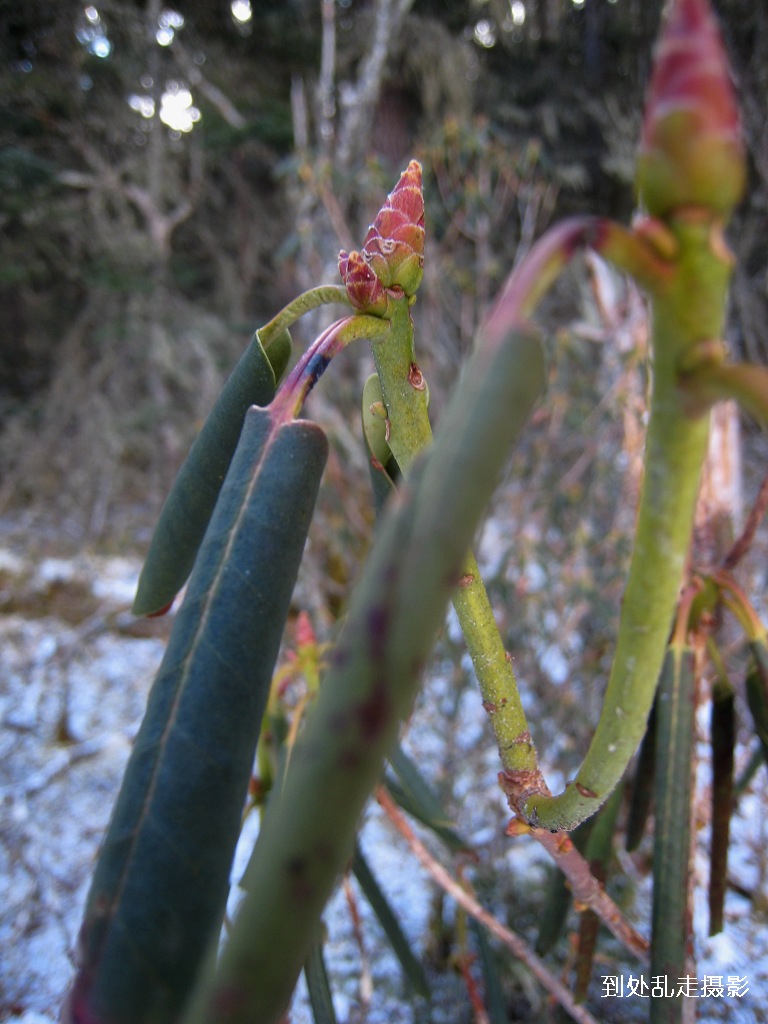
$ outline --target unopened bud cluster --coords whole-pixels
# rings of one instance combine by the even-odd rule
[[[703,207],[722,217],[729,214],[741,198],[745,181],[745,165],[738,110],[729,75],[728,63],[716,22],[706,0],[673,0],[667,21],[660,39],[649,88],[639,154],[637,181],[641,200],[652,215],[662,217],[679,207]]]
[[[418,161],[411,161],[369,229],[361,252],[341,252],[339,256],[339,269],[351,303],[360,311],[377,315],[386,315],[391,295],[411,297],[415,295],[423,276],[424,256],[424,203],[422,189],[422,170]]]

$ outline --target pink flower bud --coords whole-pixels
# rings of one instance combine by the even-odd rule
[[[305,610],[300,611],[296,622],[295,631],[296,643],[298,648],[307,647],[317,647],[317,641],[310,617]]]
[[[351,304],[361,312],[382,316],[388,308],[389,300],[384,287],[359,251],[348,253],[342,249],[339,255],[339,271]]]
[[[718,215],[727,215],[739,201],[744,189],[745,165],[738,110],[729,75],[728,63],[719,32],[707,0],[671,0],[670,10],[659,41],[648,93],[639,154],[637,177],[640,198],[651,214],[661,216],[680,206],[697,206],[709,208]]]
[[[424,204],[422,190],[422,170],[418,161],[411,161],[369,229],[364,242],[362,256],[385,288],[400,288],[407,297],[414,295],[419,286],[423,274],[424,256]]]

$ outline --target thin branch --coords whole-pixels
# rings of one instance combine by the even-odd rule
[[[119,196],[130,203],[142,216],[146,229],[160,252],[165,254],[172,234],[176,227],[194,213],[202,188],[203,171],[200,156],[194,149],[191,157],[190,180],[189,187],[168,212],[161,209],[162,196],[153,194],[152,189],[125,180],[123,171],[112,166],[85,137],[77,137],[71,141],[95,173],[93,177],[73,171],[64,172],[60,179],[65,184],[79,188],[93,187]],[[159,121],[153,125],[153,134],[161,131]],[[150,179],[152,170],[150,165]]]
[[[583,1007],[575,1003],[573,995],[548,969],[541,960],[522,938],[505,926],[479,904],[475,898],[463,888],[431,854],[415,834],[401,812],[383,787],[379,787],[376,794],[378,802],[408,844],[412,852],[441,888],[446,892],[469,914],[481,923],[520,960],[525,964],[547,991],[551,994],[573,1019],[583,1024],[597,1024],[595,1018]]]
[[[245,128],[248,122],[225,93],[205,76],[184,46],[179,43],[177,37],[174,47],[174,53],[180,66],[185,73],[191,85],[199,91],[217,111],[224,121],[231,127],[238,130]]]
[[[323,155],[327,156],[334,133],[335,101],[336,37],[335,0],[322,0],[322,8],[321,64],[318,90],[320,150]]]
[[[94,175],[75,170],[66,170],[61,172],[56,176],[59,183],[68,187],[89,191],[99,186],[99,179]]]
[[[373,111],[379,97],[385,75],[386,62],[404,17],[413,4],[413,0],[378,0],[370,48],[363,62],[356,86],[349,88],[346,114],[341,126],[338,151],[338,159],[341,167],[349,167],[368,138],[368,132],[364,126],[370,125]]]
[[[535,791],[549,796],[549,790],[540,771],[537,767],[534,771],[522,772],[499,772],[499,784],[507,796],[509,805],[516,817],[512,819],[507,828],[507,835],[529,834],[545,848],[569,882],[575,899],[586,909],[592,910],[619,941],[645,964],[649,963],[649,942],[626,919],[618,907],[592,873],[588,863],[564,831],[554,832],[527,824],[519,811]]]
[[[294,140],[294,146],[301,160],[306,160],[309,146],[309,139],[308,116],[306,94],[303,81],[300,76],[294,74],[291,79],[290,99]]]
[[[753,542],[756,531],[768,512],[768,473],[762,483],[757,497],[741,534],[734,543],[723,563],[723,569],[727,571],[733,570],[745,555]]]
[[[81,761],[98,756],[110,745],[111,737],[101,736],[82,741],[75,745],[57,749],[51,752],[44,766],[35,772],[27,775],[20,786],[6,786],[0,789],[0,801],[4,802],[15,799],[23,802],[49,786],[53,780]]]
[[[353,933],[358,950],[361,965],[359,986],[360,1012],[360,1017],[363,1022],[367,1017],[373,990],[373,984],[370,958],[365,942],[364,929],[355,892],[352,885],[349,872],[343,877],[343,887],[352,922]]]
[[[585,909],[593,911],[620,942],[644,964],[649,963],[649,942],[627,920],[617,905],[606,892],[602,884],[593,874],[588,863],[565,832],[553,833],[545,829],[530,827],[514,818],[507,832],[514,834],[518,831],[530,835],[546,849],[569,882],[575,900]]]

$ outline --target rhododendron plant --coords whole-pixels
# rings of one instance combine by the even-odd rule
[[[551,854],[583,911],[596,915],[641,962],[648,962],[648,943],[609,898],[589,866],[608,856],[624,772],[645,737],[654,701],[656,821],[650,971],[675,978],[688,974],[688,868],[696,649],[715,610],[733,611],[751,648],[750,706],[762,738],[768,715],[768,648],[765,631],[728,565],[707,576],[687,560],[712,404],[734,396],[762,418],[768,414],[768,372],[729,360],[723,339],[726,296],[733,263],[722,231],[745,186],[745,166],[736,101],[716,24],[706,0],[671,0],[656,56],[638,156],[637,187],[643,213],[632,228],[587,215],[556,225],[522,259],[479,329],[476,347],[432,438],[426,381],[417,361],[411,312],[425,269],[425,220],[421,166],[412,160],[377,215],[359,251],[339,254],[342,285],[322,286],[303,294],[257,332],[190,454],[164,509],[141,579],[135,609],[142,615],[164,610],[191,574],[96,869],[82,927],[79,968],[64,1016],[76,1024],[145,1024],[183,1020],[189,1024],[278,1024],[303,967],[313,994],[326,987],[319,924],[324,905],[350,862],[416,992],[425,990],[425,977],[354,842],[360,816],[388,761],[401,781],[400,806],[424,820],[450,848],[464,848],[397,742],[449,601],[453,601],[499,750],[499,779],[513,815],[508,836],[531,835]],[[504,647],[471,545],[509,450],[545,389],[545,359],[533,318],[540,298],[572,258],[588,246],[635,279],[648,294],[652,315],[652,389],[636,535],[602,712],[582,765],[560,794],[549,792],[509,655]],[[328,448],[322,428],[301,417],[308,394],[336,356],[359,338],[369,340],[377,371],[363,390],[363,432],[381,516],[375,541],[332,651],[320,651],[304,619],[290,672],[306,676],[306,693],[289,707],[285,677],[273,671]],[[232,858],[248,793],[264,817],[243,883],[247,895],[217,957]],[[511,937],[456,883],[458,896],[494,935],[500,936],[576,1020],[593,1019],[519,937]],[[300,315],[327,302],[346,306],[346,315],[324,330],[286,375],[290,327]],[[725,838],[732,805],[726,754],[717,753],[714,819]],[[733,753],[728,692],[718,692],[714,747]],[[683,1000],[661,997],[648,1001],[651,1020],[681,1020]],[[722,921],[723,844],[720,838],[711,894],[713,921]],[[584,857],[567,834],[596,813],[600,814]],[[380,793],[380,803],[397,820],[392,794]],[[585,939],[579,969],[590,975]],[[258,740],[260,778],[251,779]]]

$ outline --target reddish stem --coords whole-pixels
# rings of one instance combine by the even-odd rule
[[[450,874],[432,855],[414,833],[404,816],[384,788],[380,786],[376,793],[377,800],[419,861],[437,883],[467,912],[482,924],[519,959],[527,966],[543,986],[559,1003],[573,1019],[583,1024],[597,1024],[594,1017],[583,1007],[576,1004],[572,994],[551,972],[521,937],[506,927],[478,903]]]
[[[726,572],[734,569],[746,554],[752,543],[757,530],[768,511],[768,473],[764,478],[754,504],[751,510],[741,534],[734,543],[731,549],[724,560],[723,568]]]
[[[299,414],[308,395],[326,369],[332,359],[352,341],[364,337],[370,339],[381,336],[389,330],[389,323],[377,317],[363,316],[351,316],[337,321],[328,327],[308,348],[286,378],[270,406],[273,421],[276,426],[290,421]]]
[[[549,230],[540,238],[510,277],[485,322],[482,331],[491,343],[501,343],[515,327],[526,321],[564,268],[582,249],[590,248],[604,257],[621,271],[632,275],[639,284],[652,291],[662,287],[674,269],[664,248],[670,244],[669,232],[661,224],[654,221],[641,223],[636,230],[631,231],[619,224],[601,217],[585,216],[569,219]]]

